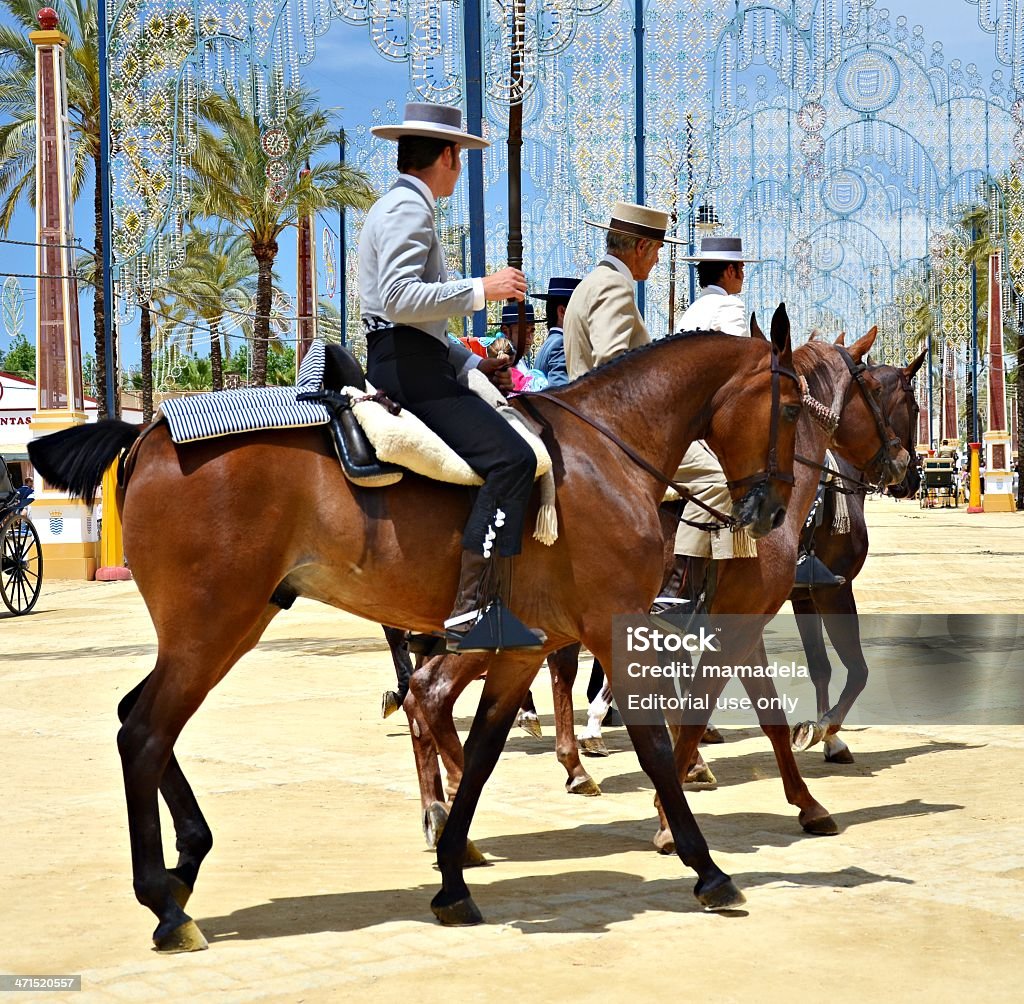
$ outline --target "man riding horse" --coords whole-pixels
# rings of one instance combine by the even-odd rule
[[[511,266],[484,277],[450,280],[435,222],[435,199],[453,195],[461,170],[461,149],[485,149],[490,143],[464,131],[459,108],[423,103],[408,103],[402,124],[372,127],[373,135],[397,142],[398,181],[368,212],[359,243],[359,287],[363,325],[367,335],[367,375],[371,383],[423,421],[484,479],[463,532],[461,573],[453,609],[444,623],[448,649],[456,652],[491,600],[508,589],[511,558],[520,552],[524,515],[535,479],[536,459],[532,449],[498,412],[465,385],[467,371],[476,367],[500,387],[511,388],[506,359],[483,359],[447,338],[448,317],[468,315],[484,307],[486,301],[523,300],[526,294],[525,275]],[[474,641],[476,651],[502,647],[496,638]]]

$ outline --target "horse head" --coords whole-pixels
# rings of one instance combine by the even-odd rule
[[[917,427],[919,410],[912,384],[913,379],[925,360],[927,353],[926,347],[910,364],[902,368],[883,366],[878,367],[872,372],[881,384],[883,404],[893,429],[911,456],[916,448]],[[903,479],[888,486],[888,494],[897,499],[912,498],[916,495],[920,486],[920,473],[916,464],[912,462],[908,465]]]
[[[801,408],[799,381],[793,366],[789,319],[784,304],[780,304],[773,315],[767,366],[740,374],[723,389],[731,394],[731,404],[717,409],[710,436],[723,463],[733,470],[752,470],[758,472],[728,483],[733,502],[732,514],[756,540],[783,523],[793,483],[793,464],[796,424]],[[766,340],[753,314],[751,320],[751,337]],[[769,430],[767,458],[763,455],[763,436],[751,434]]]
[[[851,376],[840,413],[841,417],[834,439],[835,448],[871,480],[886,484],[902,482],[911,464],[911,454],[905,445],[905,441],[893,428],[890,408],[894,402],[884,391],[875,368],[868,368],[864,362],[877,337],[877,327],[873,327],[867,334],[847,348],[836,342],[836,348],[844,360]]]

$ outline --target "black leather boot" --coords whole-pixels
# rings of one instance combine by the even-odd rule
[[[800,589],[827,588],[843,585],[846,581],[844,577],[835,575],[815,554],[801,551],[797,560],[794,588]]]
[[[546,639],[543,632],[529,629],[507,609],[506,603],[511,587],[511,558],[487,557],[472,550],[463,550],[460,577],[455,604],[444,625],[448,651],[458,653],[489,651],[514,648],[541,649]]]

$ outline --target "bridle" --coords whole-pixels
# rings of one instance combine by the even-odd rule
[[[863,374],[870,369],[864,362],[855,362],[844,346],[835,346],[861,391],[874,420],[880,443],[879,449],[869,462],[866,469],[879,469],[879,490],[887,482],[895,480],[898,471],[890,453],[903,449],[903,443],[891,428],[875,396],[867,386]]]
[[[564,400],[544,391],[520,394],[518,398],[536,421],[541,421],[532,403],[533,399],[543,399],[563,409],[593,428],[613,443],[635,463],[661,483],[671,488],[679,494],[681,500],[693,503],[711,515],[716,522],[712,523],[680,519],[691,526],[705,530],[730,529],[740,526],[739,520],[712,507],[695,497],[693,493],[683,485],[664,474],[641,456],[606,426],[584,414]],[[744,495],[734,506],[741,508],[752,500],[761,501],[767,493],[769,483],[775,481],[790,485],[794,483],[793,474],[780,473],[777,455],[777,445],[781,404],[781,377],[789,377],[800,387],[799,377],[794,371],[781,366],[777,349],[771,345],[771,410],[767,464],[764,470],[741,479],[727,482],[729,488],[750,486]]]

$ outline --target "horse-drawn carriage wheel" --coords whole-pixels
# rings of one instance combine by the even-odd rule
[[[16,513],[7,517],[0,525],[0,595],[8,609],[16,615],[27,614],[34,606],[40,593],[42,582],[42,553],[38,535],[31,521],[24,514]]]

